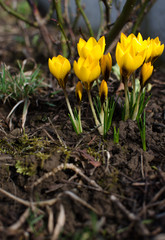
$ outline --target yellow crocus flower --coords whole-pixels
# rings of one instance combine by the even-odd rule
[[[110,54],[111,53],[107,53],[107,54],[102,56],[101,59],[101,71],[104,79],[107,80],[109,79],[110,74],[112,67],[112,58]]]
[[[48,63],[49,69],[52,74],[57,80],[59,85],[64,89],[66,88],[67,77],[71,69],[71,65],[68,59],[60,55],[56,56],[58,57],[53,57],[51,60],[49,57]]]
[[[122,49],[124,50],[122,51],[126,51],[130,46],[134,46],[133,47],[135,54],[135,55],[141,52],[143,52],[144,55],[144,49],[145,51],[148,46],[148,44],[146,40],[143,40],[142,34],[138,33],[137,38],[132,32],[128,37],[123,33],[121,33],[120,41]]]
[[[145,57],[145,51],[144,51],[137,53],[135,51],[134,46],[130,44],[124,52],[120,42],[118,42],[116,49],[116,59],[118,66],[119,64],[121,76],[125,79],[125,78],[128,79],[133,72],[142,65]]]
[[[99,90],[99,94],[102,105],[107,98],[108,94],[108,89],[107,82],[104,80],[102,80]]]
[[[135,50],[136,55],[137,54],[147,49],[148,45],[147,46],[147,42],[145,39],[144,41],[140,33],[138,33],[138,36],[134,38],[133,38],[131,43],[133,46]]]
[[[80,105],[81,99],[82,101],[82,96],[83,88],[82,84],[79,80],[77,84],[76,83],[76,87],[75,94],[78,102]]]
[[[98,60],[94,59],[90,56],[89,56],[86,58],[80,57],[77,62],[75,60],[73,65],[74,71],[76,75],[82,82],[87,91],[89,91],[91,87],[93,82],[99,77],[101,70]]]
[[[129,46],[131,41],[132,41],[132,39],[136,38],[134,34],[132,32],[128,37],[122,32],[120,37],[120,41],[123,51],[125,51],[128,47]]]
[[[148,62],[152,62],[152,63],[157,60],[158,57],[161,56],[164,50],[164,44],[161,45],[161,43],[159,39],[159,37],[157,37],[154,39],[149,40],[151,39],[146,40],[148,41],[148,48],[146,56],[146,60],[144,61]]]
[[[89,39],[87,42],[81,38],[80,38],[78,43],[77,45],[78,53],[80,57],[87,58],[88,55],[92,56],[95,59],[100,59],[102,56],[104,52],[105,48],[105,38],[104,36],[102,37],[98,40],[98,43],[95,38],[91,37]]]
[[[149,63],[144,63],[141,69],[141,75],[140,80],[142,88],[146,85],[147,81],[151,76],[153,72],[153,65],[151,65],[151,62],[147,62]]]

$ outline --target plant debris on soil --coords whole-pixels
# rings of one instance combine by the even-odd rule
[[[73,131],[62,92],[52,95],[44,91],[32,101],[28,111],[25,131],[21,132],[21,120],[22,108],[18,108],[13,117],[11,128],[6,121],[6,117],[12,108],[10,103],[0,104],[0,212],[0,239],[4,240],[33,239],[73,239],[77,240],[112,239],[152,239],[156,240],[165,239],[165,95],[165,88],[164,73],[158,69],[154,74],[151,80],[152,87],[150,100],[146,108],[146,136],[147,150],[143,152],[139,129],[136,122],[130,120],[121,122],[121,110],[119,106],[116,107],[113,122],[119,129],[119,144],[114,144],[113,139],[113,127],[111,127],[106,139],[103,139],[95,128],[89,105],[84,94],[82,116],[83,134],[78,135]],[[12,33],[7,42],[5,33],[0,39],[1,47],[0,51],[1,61],[13,67],[13,57],[23,59],[24,52],[20,48],[20,43],[13,47],[13,37]],[[115,94],[119,81],[112,76],[108,84],[111,93]],[[69,87],[70,92],[69,97],[71,102],[74,106],[74,91]],[[48,73],[47,64],[47,59],[42,56],[40,63],[45,62],[43,67]],[[51,82],[50,75],[47,75]]]

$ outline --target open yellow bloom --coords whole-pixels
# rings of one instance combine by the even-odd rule
[[[110,54],[111,53],[107,53],[107,54],[102,56],[101,61],[101,71],[104,79],[107,80],[109,79],[110,74],[112,66],[112,58]]]
[[[56,56],[58,57],[53,57],[51,60],[49,57],[48,63],[49,69],[52,74],[57,80],[61,88],[62,87],[64,90],[66,87],[67,77],[71,69],[71,67],[70,63],[68,59],[60,55]]]
[[[161,45],[161,43],[159,39],[159,37],[157,37],[154,39],[149,40],[151,39],[146,40],[148,41],[148,48],[146,56],[146,60],[144,61],[148,62],[152,62],[152,63],[160,56],[161,56],[164,50],[164,44]]]
[[[90,90],[91,87],[93,82],[99,77],[101,70],[99,63],[99,61],[88,56],[86,59],[82,57],[81,56],[78,60],[78,62],[74,61],[73,67],[76,75],[83,83],[87,91]]]
[[[107,82],[104,80],[102,80],[99,90],[99,94],[102,105],[107,98],[108,94],[108,89]]]
[[[127,37],[124,33],[121,33],[120,40],[120,41],[123,51],[127,51],[126,50],[130,44],[132,40],[133,39],[137,37],[132,33]]]
[[[151,62],[147,62],[149,63],[144,63],[141,69],[141,76],[140,80],[141,82],[141,86],[144,87],[146,85],[147,81],[151,76],[153,72],[153,65],[151,65]]]
[[[102,37],[98,40],[98,43],[95,38],[91,37],[89,39],[87,42],[81,38],[80,38],[78,43],[77,46],[79,56],[85,58],[89,55],[93,57],[95,59],[100,59],[102,56],[104,52],[105,48],[105,38],[104,36]]]
[[[136,54],[146,49],[147,45],[147,41],[145,40],[143,40],[142,36],[139,32],[137,36],[137,38],[132,32],[128,37],[123,33],[121,33],[120,41],[122,49],[124,50],[122,51],[126,51],[129,47],[131,45],[133,46],[135,53]]]
[[[126,78],[128,79],[133,72],[142,65],[145,57],[145,50],[142,51],[138,53],[139,52],[135,52],[134,46],[130,44],[126,49],[126,50],[123,49],[121,44],[119,41],[116,48],[116,59],[118,66],[119,64],[121,76],[125,79]]]
[[[78,81],[77,85],[76,83],[76,88],[75,93],[78,103],[80,103],[82,99],[83,86],[82,85],[80,81]]]

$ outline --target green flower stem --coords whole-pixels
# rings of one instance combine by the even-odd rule
[[[88,97],[90,105],[92,112],[95,122],[96,126],[97,126],[99,131],[102,136],[103,134],[103,125],[99,126],[100,124],[100,123],[97,117],[94,107],[92,100],[92,99],[91,95],[90,90],[87,90]]]
[[[78,108],[78,116],[79,128],[80,132],[82,132],[82,128],[81,117],[81,107],[79,103]]]
[[[132,116],[132,120],[135,121],[137,117],[139,109],[139,106],[141,94],[141,89],[140,89],[138,97],[134,111]]]
[[[94,34],[90,23],[89,20],[86,15],[80,3],[80,0],[76,0],[76,3],[77,7],[81,13],[82,17],[83,17],[89,31],[90,35],[90,36],[94,36]]]
[[[128,88],[128,79],[126,79],[124,80],[124,84],[125,98],[125,116],[124,120],[126,121],[129,117],[129,103]]]
[[[136,93],[135,80],[135,74],[134,72],[132,76],[132,80],[133,94],[133,106],[134,106],[136,99]]]
[[[74,116],[71,106],[69,100],[68,95],[65,89],[63,89],[65,98],[69,112],[72,119],[77,129],[77,123]]]
[[[98,93],[100,88],[98,79],[96,79],[97,89],[98,87]]]
[[[102,103],[100,115],[100,119],[101,123],[103,126],[104,128],[104,110],[103,105]]]

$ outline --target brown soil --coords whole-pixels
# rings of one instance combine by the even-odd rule
[[[82,119],[84,131],[82,135],[78,136],[74,133],[68,116],[64,97],[62,91],[53,97],[45,93],[33,100],[29,108],[26,124],[25,131],[29,139],[39,138],[43,146],[36,151],[49,154],[42,166],[40,160],[26,148],[23,153],[17,151],[18,145],[22,143],[22,135],[20,131],[21,108],[17,110],[12,122],[12,128],[6,123],[5,119],[12,106],[7,104],[0,103],[0,136],[1,140],[0,171],[0,239],[4,240],[33,239],[52,239],[54,229],[58,232],[58,226],[62,224],[62,230],[58,239],[92,240],[99,239],[124,239],[128,240],[145,239],[165,239],[165,147],[165,92],[164,73],[157,69],[152,78],[152,96],[146,108],[146,131],[147,151],[143,152],[139,130],[136,123],[131,120],[125,121],[119,121],[121,112],[119,106],[116,109],[113,123],[119,127],[120,131],[119,145],[114,143],[112,128],[104,141],[96,129],[93,129],[94,123],[86,97],[84,92]],[[19,48],[18,44],[15,52],[8,37],[9,42],[5,42],[5,33],[3,39],[1,36],[1,60],[11,66],[14,55],[18,56]],[[32,163],[35,167],[35,174],[31,176],[24,175],[17,172],[16,165],[17,160]],[[119,83],[114,79],[108,83],[110,92],[114,93]],[[70,101],[74,105],[74,93],[72,90],[69,95]],[[47,69],[47,61],[44,57],[40,60],[45,62],[43,69]],[[49,199],[55,200],[50,204]],[[42,205],[40,201],[47,201]],[[32,202],[38,202],[37,206]],[[50,103],[55,105],[50,107]]]

